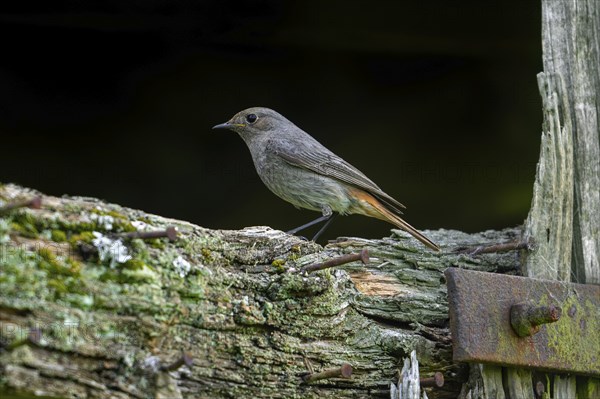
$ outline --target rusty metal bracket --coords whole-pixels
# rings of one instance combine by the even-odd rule
[[[450,267],[444,272],[447,280],[450,322],[453,344],[453,357],[455,361],[463,361],[532,368],[558,372],[566,372],[600,377],[600,286],[578,284],[472,271]],[[536,324],[535,319],[529,336],[519,336],[511,324],[511,307],[514,312],[525,304],[536,317],[547,320]]]

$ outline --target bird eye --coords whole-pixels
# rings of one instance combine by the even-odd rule
[[[255,122],[258,118],[256,114],[248,114],[246,117],[247,122],[251,124]]]

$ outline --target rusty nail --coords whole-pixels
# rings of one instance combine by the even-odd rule
[[[324,262],[312,264],[301,269],[301,273],[309,273],[315,271],[321,270],[341,265],[360,260],[363,264],[367,264],[369,261],[369,256],[368,249],[363,248],[360,253],[343,255],[329,260]]]
[[[423,387],[435,387],[439,388],[443,386],[444,384],[444,377],[442,373],[440,372],[436,372],[433,377],[423,378],[420,379],[420,385]]]
[[[36,196],[29,199],[17,201],[10,203],[5,204],[3,207],[0,207],[0,214],[9,212],[15,209],[26,207],[33,209],[41,209],[42,199],[40,196]]]
[[[455,253],[466,253],[472,256],[483,254],[492,253],[500,253],[515,250],[526,249],[531,250],[533,246],[531,242],[522,240],[520,241],[515,241],[504,243],[495,244],[489,245],[484,245],[473,247],[461,247],[453,251]]]
[[[352,367],[349,363],[344,363],[341,367],[334,369],[330,369],[322,371],[322,372],[306,374],[301,378],[307,383],[319,380],[331,378],[350,378],[352,374]]]
[[[553,305],[536,307],[526,303],[519,303],[512,306],[510,310],[510,317],[511,325],[516,334],[521,337],[531,336],[537,333],[540,329],[541,325],[555,322],[560,319],[562,312],[561,308]]]
[[[171,364],[166,366],[162,366],[161,369],[163,371],[174,371],[178,369],[184,365],[191,367],[193,364],[193,359],[192,355],[188,352],[183,352],[180,358],[175,361]]]
[[[125,238],[138,238],[145,239],[162,238],[166,237],[171,241],[175,241],[177,238],[177,231],[175,227],[169,226],[165,230],[149,231],[145,231],[141,232],[139,231],[123,233],[119,234],[120,237]]]

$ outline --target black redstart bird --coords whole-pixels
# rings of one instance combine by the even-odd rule
[[[406,231],[430,248],[439,251],[439,247],[433,242],[401,218],[403,205],[383,191],[360,171],[322,145],[315,139],[278,113],[268,108],[256,107],[241,111],[231,118],[228,122],[214,126],[213,129],[227,129],[238,133],[248,146],[257,172],[263,182],[273,193],[297,207],[322,212],[322,216],[287,233],[294,234],[303,229],[318,223],[325,221],[324,225],[312,240],[316,240],[333,219],[334,213],[345,214],[360,214],[386,221]]]

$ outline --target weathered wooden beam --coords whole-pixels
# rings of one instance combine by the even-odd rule
[[[518,229],[472,234],[450,231],[427,232],[446,249],[441,253],[426,251],[418,242],[397,230],[393,236],[381,239],[342,238],[324,247],[262,226],[236,231],[213,230],[88,198],[42,196],[42,209],[18,209],[0,219],[0,393],[16,392],[66,398],[89,396],[99,397],[227,397],[231,396],[329,398],[389,397],[390,383],[396,383],[401,360],[416,349],[421,376],[444,373],[445,386],[427,388],[429,398],[456,398],[465,377],[465,367],[452,363],[444,269],[452,267],[513,274],[519,265],[519,251],[474,255],[454,250],[460,247],[479,247],[516,240],[520,233]],[[303,267],[347,254],[360,254],[364,248],[370,253],[367,265],[358,261],[310,273],[302,272]],[[352,366],[352,378],[330,378],[306,383],[303,376],[341,367],[344,363]],[[13,185],[0,186],[0,200],[5,203],[39,194]],[[121,233],[134,231],[165,231],[169,225],[177,228],[177,241]],[[180,362],[184,352],[191,360]]]

